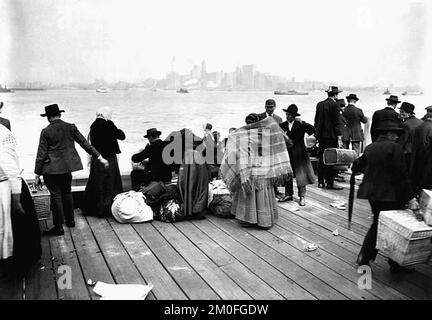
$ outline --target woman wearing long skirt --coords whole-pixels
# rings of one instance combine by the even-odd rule
[[[286,144],[288,139],[274,119],[269,117],[260,121],[257,114],[249,114],[246,119],[246,126],[238,129],[229,135],[226,150],[220,170],[222,178],[228,188],[233,194],[232,214],[240,221],[266,228],[270,227],[274,224],[278,217],[277,205],[273,186],[285,181],[292,172]]]
[[[38,220],[34,206],[28,187],[24,181],[20,176],[21,171],[16,150],[17,145],[16,140],[9,130],[5,126],[0,126],[0,261],[8,265],[13,272],[25,272],[27,268],[39,260],[41,253],[40,232]]]
[[[111,120],[112,112],[109,108],[105,107],[100,109],[96,112],[97,117],[90,128],[89,139],[91,143],[109,163],[109,167],[105,168],[98,160],[92,157],[90,167],[90,172],[85,191],[83,209],[84,213],[88,215],[95,215],[101,217],[106,217],[111,215],[111,207],[114,197],[118,194],[123,192],[123,188],[117,158],[117,154],[121,153],[117,140],[124,140],[125,136],[124,132],[116,127],[116,126]]]

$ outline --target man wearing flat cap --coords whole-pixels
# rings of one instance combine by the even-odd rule
[[[373,143],[377,139],[378,135],[375,129],[381,126],[381,121],[384,119],[393,119],[401,125],[401,121],[399,115],[395,110],[397,106],[402,101],[399,101],[398,97],[394,95],[390,95],[386,100],[388,105],[384,108],[375,112],[374,113],[372,119],[370,130],[371,138]]]
[[[72,172],[84,169],[74,143],[76,142],[88,153],[99,160],[104,166],[108,166],[108,161],[104,159],[96,149],[90,145],[74,124],[65,122],[60,119],[61,114],[65,110],[60,110],[57,104],[53,104],[45,107],[45,113],[40,115],[47,118],[49,125],[41,131],[38,149],[35,164],[35,181],[36,185],[40,184],[40,175],[43,175],[44,181],[50,193],[54,227],[43,233],[49,235],[64,235],[63,224],[65,219],[66,226],[71,228],[75,226],[74,215],[74,208],[71,190]]]
[[[167,141],[162,141],[160,138],[161,132],[155,128],[150,128],[144,136],[150,141],[143,150],[133,155],[131,159],[133,163],[138,163],[148,159],[145,170],[133,170],[131,174],[132,190],[138,191],[142,185],[147,186],[152,181],[170,182],[172,178],[172,169],[170,165],[165,164],[162,157],[163,149],[171,142]]]
[[[351,93],[346,98],[348,103],[347,107],[343,110],[343,116],[347,122],[349,139],[348,137],[348,145],[345,147],[348,149],[350,142],[353,150],[357,153],[357,157],[360,153],[360,145],[363,140],[363,134],[361,124],[362,123],[366,124],[368,119],[364,116],[362,109],[355,106],[355,105],[359,99],[356,95]]]
[[[411,165],[412,145],[413,138],[414,132],[417,127],[424,122],[416,117],[414,112],[415,106],[412,104],[404,101],[401,105],[399,112],[402,120],[402,128],[404,129],[404,133],[400,137],[398,142],[402,147],[406,160],[407,168],[409,171]]]
[[[414,190],[418,196],[422,188],[423,189],[432,189],[432,113],[432,106],[428,106],[425,111],[427,111],[424,122],[417,127],[414,131],[412,142],[412,152],[410,172],[411,179],[414,186]]]
[[[316,107],[316,111],[314,123],[315,131],[315,135],[319,144],[318,165],[317,169],[318,173],[318,187],[322,188],[326,187],[328,189],[341,190],[343,188],[334,184],[335,172],[333,166],[325,166],[323,160],[323,154],[325,149],[330,148],[342,148],[342,139],[341,128],[342,122],[340,112],[340,108],[336,101],[338,99],[338,95],[341,91],[335,86],[331,86],[327,91],[328,97],[327,99],[318,103]]]

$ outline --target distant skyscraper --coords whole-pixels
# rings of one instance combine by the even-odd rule
[[[242,66],[242,84],[248,89],[252,89],[255,87],[254,84],[255,65],[246,65]]]
[[[203,60],[201,66],[201,76],[202,78],[206,78],[207,73],[206,66],[206,62],[207,61]]]

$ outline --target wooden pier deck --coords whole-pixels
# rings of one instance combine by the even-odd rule
[[[53,237],[42,236],[43,257],[24,279],[11,278],[4,274],[0,274],[0,299],[24,299],[29,300],[52,299],[100,299],[87,284],[88,279],[109,283],[138,284],[151,283],[155,286],[147,298],[172,300],[199,299],[270,299],[332,299],[376,300],[401,299],[432,299],[432,263],[417,265],[414,273],[402,275],[391,274],[385,257],[380,255],[372,266],[372,290],[363,290],[358,287],[358,280],[361,274],[357,273],[356,258],[365,234],[371,222],[370,209],[366,201],[356,200],[351,231],[347,230],[347,211],[333,208],[329,204],[336,199],[348,200],[348,183],[339,183],[346,188],[341,191],[319,190],[316,185],[307,187],[306,207],[299,207],[296,201],[280,204],[279,219],[273,227],[267,230],[243,227],[234,219],[223,219],[210,215],[203,220],[178,222],[173,224],[156,221],[148,223],[128,225],[119,224],[115,220],[84,216],[76,209],[76,227],[72,229],[65,228],[65,236]],[[62,274],[57,273],[59,265],[69,265],[72,270],[72,289],[58,289],[57,280]],[[319,248],[312,252],[306,252],[305,247],[310,243],[316,243]],[[337,228],[340,235],[332,235]]]

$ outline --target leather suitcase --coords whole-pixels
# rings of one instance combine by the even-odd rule
[[[356,160],[357,156],[356,152],[354,150],[344,149],[332,148],[328,148],[324,150],[323,157],[323,161],[325,165],[337,165],[344,166],[352,164],[355,160]]]

